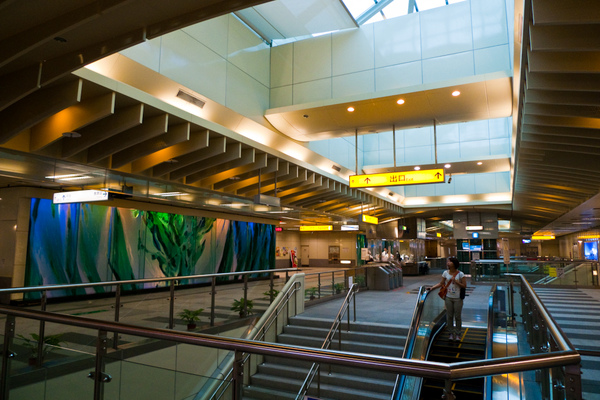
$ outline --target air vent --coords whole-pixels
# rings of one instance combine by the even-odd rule
[[[205,106],[206,102],[192,95],[181,90],[179,90],[176,96],[177,97],[198,107],[202,109]]]

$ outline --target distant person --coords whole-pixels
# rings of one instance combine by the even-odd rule
[[[457,341],[461,339],[463,298],[461,298],[461,289],[466,289],[467,286],[464,273],[459,270],[459,261],[453,257],[449,257],[447,263],[447,269],[443,272],[441,282],[428,289],[433,290],[437,288],[446,288],[447,292],[444,299],[447,316],[446,318],[449,335],[449,340],[453,341]]]
[[[383,262],[387,262],[389,259],[389,252],[388,254],[387,249],[384,249],[381,255],[381,261]]]

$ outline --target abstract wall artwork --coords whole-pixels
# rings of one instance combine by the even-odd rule
[[[25,286],[79,283],[169,277],[270,269],[275,268],[275,231],[273,225],[114,207],[86,203],[64,204],[53,204],[51,200],[33,198],[31,202],[31,208]],[[62,292],[49,291],[49,297],[90,294],[113,290],[114,287],[99,287]],[[167,285],[163,283],[147,283],[142,286],[123,285],[125,290],[152,288]],[[38,293],[31,293],[28,298],[40,297]],[[183,280],[178,284],[190,283]]]

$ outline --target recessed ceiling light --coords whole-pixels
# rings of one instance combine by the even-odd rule
[[[476,163],[478,164],[476,165],[480,165],[484,164],[480,161]]]
[[[350,106],[352,107],[348,107],[347,110],[349,112],[353,112],[355,111],[354,107]]]
[[[405,100],[403,99],[399,99],[398,101],[397,99],[397,104],[401,105],[405,103]]]
[[[445,168],[447,169],[451,167],[451,164],[445,164],[444,167]]]
[[[418,170],[417,171],[421,169],[420,166],[416,166],[415,165],[414,170]]]
[[[452,92],[452,96],[456,97],[460,95],[461,93],[460,91],[456,90]]]

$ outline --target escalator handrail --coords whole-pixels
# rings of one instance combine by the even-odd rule
[[[493,358],[493,336],[495,325],[494,300],[497,293],[497,286],[498,285],[494,284],[491,289],[488,298],[487,332],[486,335],[486,349],[485,360]],[[484,379],[484,400],[492,400],[492,394],[493,376],[486,376]]]

